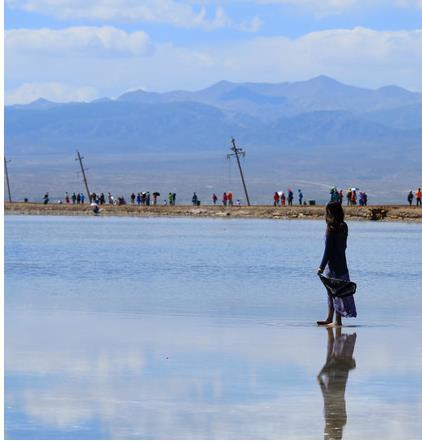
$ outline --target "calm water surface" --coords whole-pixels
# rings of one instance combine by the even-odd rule
[[[356,299],[359,318],[345,320],[346,327],[330,332],[313,324],[327,313],[324,290],[314,273],[323,252],[324,224],[318,221],[106,218],[6,216],[5,223],[5,427],[7,439],[184,438],[263,439],[286,438],[420,438],[422,430],[422,226],[414,224],[350,222],[348,258],[351,277],[359,284]]]

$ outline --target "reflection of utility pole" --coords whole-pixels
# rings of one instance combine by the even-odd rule
[[[235,139],[233,137],[231,140],[233,147],[231,147],[231,150],[235,153],[229,154],[227,155],[227,159],[230,159],[230,157],[235,156],[237,160],[237,162],[239,169],[245,194],[247,202],[248,206],[252,205],[250,203],[248,194],[241,165],[240,161],[239,156],[245,156],[245,151],[241,148],[237,148],[235,143]]]
[[[4,164],[6,180],[8,192],[8,196],[9,202],[10,204],[12,201],[10,189],[9,178],[8,174],[7,163],[11,161],[10,160],[6,160],[6,157],[4,157]]]
[[[76,151],[78,157],[74,159],[77,161],[79,161],[83,178],[87,194],[87,196],[91,202],[91,195],[89,191],[87,180],[85,173],[84,167],[82,161],[83,157],[81,157],[79,151]]]

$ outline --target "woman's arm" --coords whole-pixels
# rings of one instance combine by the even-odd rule
[[[325,242],[325,248],[321,263],[318,269],[318,272],[321,273],[323,272],[330,258],[332,253],[333,241],[333,234],[329,232],[327,232]]]

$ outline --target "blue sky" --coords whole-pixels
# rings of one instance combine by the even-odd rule
[[[321,74],[328,75],[350,84],[374,88],[389,84],[395,84],[414,90],[422,90],[422,0],[236,0],[232,1],[190,0],[89,0],[5,0],[5,73],[6,103],[28,102],[40,96],[57,101],[88,100],[102,96],[116,96],[127,90],[142,88],[147,90],[198,89],[223,79],[234,81],[261,81],[276,82],[302,80]]]

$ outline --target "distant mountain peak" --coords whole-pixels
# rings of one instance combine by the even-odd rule
[[[107,108],[114,102],[129,102],[143,104],[168,104],[176,102],[193,102],[211,105],[232,115],[237,113],[254,117],[264,120],[269,119],[273,120],[283,116],[304,113],[311,111],[340,110],[346,110],[358,113],[398,108],[422,102],[422,93],[412,92],[395,85],[390,85],[375,89],[363,88],[345,84],[327,75],[322,74],[307,80],[294,82],[274,83],[234,82],[226,80],[219,81],[206,88],[194,91],[179,90],[164,92],[155,92],[142,89],[134,90],[128,90],[115,99],[101,98],[90,102],[98,105],[105,102]],[[41,97],[29,104],[10,106],[16,109],[45,110],[55,107],[64,106],[71,103],[55,103]]]
[[[56,104],[46,99],[42,97],[40,97],[35,100],[29,103],[29,105],[40,104],[45,104],[47,103]]]
[[[388,85],[378,88],[377,91],[387,97],[393,98],[398,97],[410,97],[412,96],[417,97],[419,94],[421,101],[422,99],[422,93],[412,92],[402,87],[395,85]]]
[[[91,103],[101,103],[108,102],[112,101],[112,99],[107,97],[100,97],[102,98],[98,98],[91,101]]]
[[[156,92],[152,92],[146,91],[142,89],[140,89],[136,90],[128,91],[120,95],[117,99],[117,101],[133,101],[131,102],[143,101],[148,102],[157,98],[161,96],[161,94]]]
[[[237,87],[242,83],[236,83],[225,80],[222,80],[215,83],[210,86],[200,90],[199,92],[220,91],[225,92],[235,87]]]
[[[333,85],[334,84],[336,85],[343,84],[341,83],[335,79],[326,75],[321,74],[308,80],[307,82],[314,83],[320,83],[329,85]]]
[[[62,105],[63,104],[51,101],[41,97],[33,101],[28,104],[19,104],[14,106],[14,107],[32,110],[44,110],[48,109]]]
[[[234,83],[227,80],[221,80],[215,83],[208,87],[213,87],[230,86],[238,83]]]
[[[402,87],[392,84],[384,86],[383,86],[378,89],[379,90],[398,90],[408,92],[408,90],[407,90]]]

